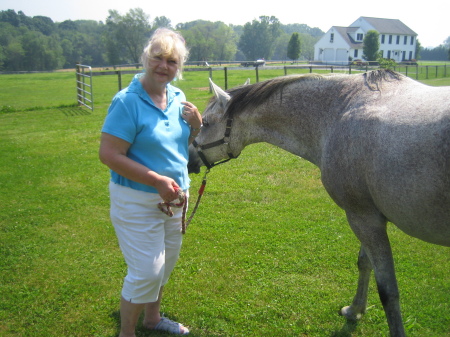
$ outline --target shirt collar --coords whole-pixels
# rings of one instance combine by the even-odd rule
[[[143,74],[145,73],[140,73],[135,75],[127,90],[129,92],[135,93],[139,95],[142,99],[149,101],[150,103],[154,105],[151,99],[148,94],[143,87],[140,81],[140,78],[145,75]],[[169,107],[170,105],[173,101],[175,97],[181,94],[181,90],[175,87],[170,84],[167,84],[166,86],[168,102],[167,106]]]

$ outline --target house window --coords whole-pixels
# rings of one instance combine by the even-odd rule
[[[385,35],[383,35],[385,34],[381,35],[381,44],[384,44],[385,42]]]
[[[362,33],[358,33],[357,36],[357,41],[362,41],[363,39],[363,34]]]
[[[387,59],[390,59],[391,57],[391,53],[390,49],[387,53]]]
[[[411,36],[411,40],[410,44],[413,45],[414,43],[414,36]]]
[[[357,58],[358,56],[358,49],[355,49],[354,52],[354,57]]]
[[[400,42],[400,36],[397,36],[396,41],[397,46]]]
[[[389,42],[387,43],[392,44],[392,35],[389,35]]]
[[[380,50],[380,57],[383,58],[384,56],[384,51],[382,50]]]
[[[333,43],[334,41],[334,33],[331,33],[330,36],[330,43]]]
[[[404,45],[407,45],[407,36],[404,36]]]
[[[410,51],[409,54],[409,60],[412,60],[412,51]]]

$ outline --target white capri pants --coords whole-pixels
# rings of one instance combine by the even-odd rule
[[[122,296],[125,300],[135,303],[147,303],[157,301],[161,286],[166,284],[179,256],[182,240],[181,226],[182,208],[172,208],[174,215],[170,217],[164,213],[157,207],[158,203],[163,201],[158,193],[150,193],[136,190],[116,184],[111,182],[109,186],[111,203],[110,214],[112,223],[115,229],[119,244],[127,265],[128,271],[123,283]]]

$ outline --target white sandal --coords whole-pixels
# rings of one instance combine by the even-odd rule
[[[174,334],[185,335],[189,334],[189,330],[181,324],[173,321],[165,317],[162,317],[160,321],[154,328],[154,330],[163,331],[169,332]],[[184,329],[184,331],[182,331],[182,326]]]

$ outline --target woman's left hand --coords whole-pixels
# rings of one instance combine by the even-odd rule
[[[200,113],[195,105],[189,102],[180,102],[184,105],[182,113],[182,117],[191,127],[195,129],[199,129],[201,127],[202,123],[202,117]]]

